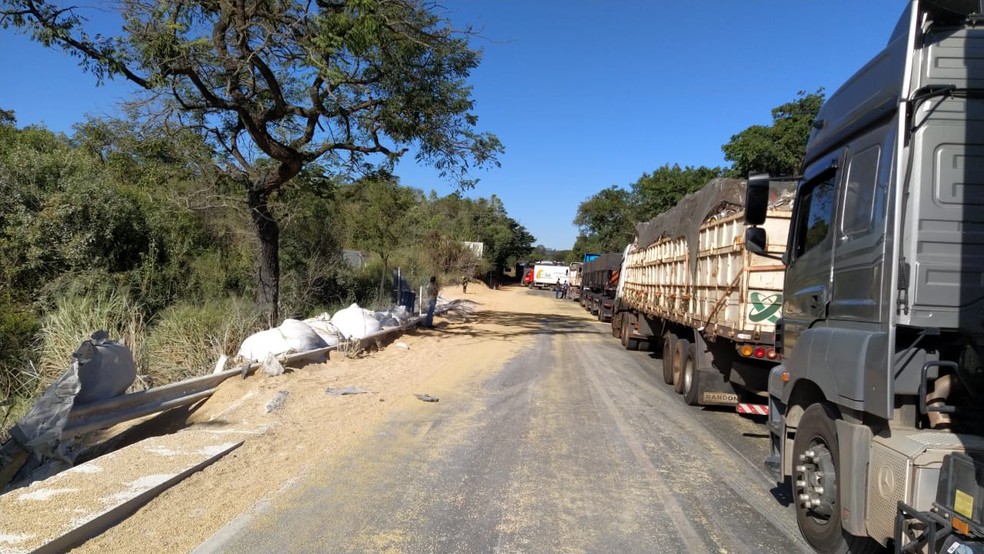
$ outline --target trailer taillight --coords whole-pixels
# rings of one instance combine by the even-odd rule
[[[753,357],[759,359],[775,360],[779,359],[779,355],[775,348],[768,348],[765,346],[758,346],[747,344],[743,344],[738,347],[739,354],[744,357]]]

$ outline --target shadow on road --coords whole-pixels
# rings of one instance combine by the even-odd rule
[[[593,335],[602,330],[608,330],[609,326],[583,317],[558,314],[545,314],[491,311],[483,311],[479,314],[461,314],[447,313],[447,321],[438,322],[436,329],[416,330],[412,332],[428,333],[440,337],[442,334],[480,338],[500,337],[504,339],[512,336],[552,334],[576,334]],[[507,329],[479,329],[469,323],[473,321],[488,325],[502,326]]]
[[[786,476],[782,485],[778,485],[774,487],[769,491],[778,502],[784,507],[788,507],[792,504],[791,485],[791,477]]]

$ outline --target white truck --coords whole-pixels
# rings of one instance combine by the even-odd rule
[[[542,288],[553,288],[558,282],[562,285],[568,282],[569,272],[569,267],[565,264],[558,262],[547,262],[539,261],[534,266],[534,278],[531,287]]]
[[[647,349],[651,345],[662,344],[663,379],[691,405],[736,405],[745,391],[764,396],[757,404],[764,404],[769,372],[778,361],[774,348],[774,330],[782,300],[783,264],[749,253],[744,247],[743,208],[746,182],[732,179],[714,179],[701,190],[685,197],[678,205],[649,222],[638,224],[635,243],[627,247],[620,272],[612,319],[612,331],[626,349]],[[769,210],[770,241],[766,250],[778,254],[785,249],[785,234],[791,212],[790,195],[776,195]]]
[[[569,299],[574,300],[579,300],[580,296],[582,280],[582,272],[583,262],[574,262],[569,265],[568,275],[569,293]]]

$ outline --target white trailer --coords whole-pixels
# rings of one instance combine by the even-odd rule
[[[742,390],[764,395],[770,368],[777,363],[774,342],[775,323],[780,316],[784,267],[779,261],[751,254],[744,247],[743,199],[744,181],[716,178],[701,190],[684,198],[676,207],[649,222],[638,225],[636,242],[627,248],[616,296],[613,332],[627,349],[643,349],[662,344],[663,379],[690,404],[731,405],[738,403]],[[776,230],[768,235],[778,241],[768,244],[768,251],[778,255],[784,251],[792,202],[777,196],[769,212],[769,222]]]
[[[534,266],[534,279],[530,287],[543,288],[550,288],[556,285],[558,281],[562,284],[568,283],[569,269],[567,265],[558,265],[560,264],[538,262]]]

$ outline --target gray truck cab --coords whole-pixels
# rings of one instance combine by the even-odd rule
[[[809,141],[796,196],[785,256],[783,319],[776,335],[782,362],[770,375],[770,426],[775,451],[769,461],[780,481],[788,479],[800,529],[809,543],[820,552],[865,551],[872,544],[903,546],[923,540],[928,551],[937,552],[946,540],[974,542],[974,528],[984,531],[980,512],[954,509],[956,494],[947,484],[960,456],[983,460],[984,354],[984,19],[977,1],[913,0],[908,4],[885,49],[835,92],[821,108]],[[765,212],[750,204],[746,216],[748,249],[763,248],[769,238],[758,227]],[[927,522],[938,516],[941,521],[962,518],[967,534]],[[763,179],[750,178],[748,202],[761,203]],[[960,493],[983,505],[984,494],[980,486]],[[969,472],[984,476],[984,464],[972,461]]]

